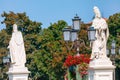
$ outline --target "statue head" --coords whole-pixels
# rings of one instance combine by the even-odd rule
[[[17,32],[18,31],[17,26],[17,24],[13,24],[13,32]]]
[[[95,17],[96,18],[101,18],[101,14],[99,8],[95,6],[94,5],[93,11],[94,9]]]

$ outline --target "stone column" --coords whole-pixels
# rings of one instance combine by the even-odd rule
[[[114,73],[115,66],[112,65],[112,63],[109,58],[105,57],[107,58],[94,59],[94,60],[90,62],[88,72],[89,79],[87,80],[114,80],[114,76],[115,78]]]
[[[9,77],[9,80],[28,80],[28,76],[30,72],[31,71],[28,71],[27,67],[15,67],[11,66],[9,69],[9,71],[7,73]]]

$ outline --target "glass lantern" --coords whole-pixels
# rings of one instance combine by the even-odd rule
[[[4,63],[9,63],[10,61],[8,55],[7,57],[3,57],[3,63],[6,64]]]
[[[115,48],[111,48],[111,54],[113,54],[114,56],[115,52]]]
[[[92,26],[88,28],[88,38],[91,42],[92,41],[96,40],[95,33],[96,35],[96,29],[95,31],[94,26],[93,28]]]
[[[76,13],[76,17],[75,15],[74,19],[72,19],[73,25],[73,29],[79,31],[80,31],[80,22],[81,18],[80,20],[79,15],[78,17]]]
[[[67,27],[63,29],[63,33],[64,39],[65,41],[69,41],[70,39],[70,31],[71,29]]]
[[[71,41],[75,41],[76,40],[78,35],[77,34],[77,30],[72,29],[71,32]]]
[[[115,40],[113,40],[111,46],[112,48],[116,48],[116,44]]]

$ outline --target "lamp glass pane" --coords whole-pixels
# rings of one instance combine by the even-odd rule
[[[77,32],[71,32],[71,41],[75,41],[77,38]]]
[[[80,21],[78,20],[74,20],[73,23],[73,29],[76,30],[80,30]]]
[[[89,36],[89,40],[91,40],[91,41],[96,39],[95,36],[95,31],[89,31],[88,36],[89,34],[88,38]]]
[[[70,31],[64,31],[63,35],[64,33],[64,39],[65,41],[69,41],[70,39]]]
[[[7,63],[7,58],[5,57],[3,57],[3,63]]]
[[[10,62],[8,57],[6,60],[7,64],[8,63]]]
[[[113,47],[111,50],[111,54],[115,54],[115,49]]]
[[[111,44],[112,48],[113,48],[117,47],[116,46],[114,39],[112,42],[112,46]]]

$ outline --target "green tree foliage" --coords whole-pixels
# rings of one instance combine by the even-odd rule
[[[41,38],[40,36],[41,42],[40,50],[35,53],[34,56],[35,56],[34,58],[38,72],[40,78],[38,79],[43,80],[59,80],[63,79],[64,69],[62,68],[63,66],[63,62],[65,58],[65,55],[67,55],[66,52],[67,54],[66,48],[64,44],[62,32],[62,29],[67,26],[67,23],[65,21],[61,20],[56,23],[52,24],[47,28],[49,29],[43,29],[43,32]],[[37,56],[37,60],[36,58]]]
[[[117,43],[117,47],[120,46],[120,13],[115,13],[117,14],[113,14],[113,15],[109,17],[108,22],[109,30],[110,32],[109,43],[110,45],[110,41],[111,43],[113,39],[115,39]]]
[[[79,39],[82,39],[84,42],[81,44],[80,49],[80,53],[84,53],[89,54],[91,53],[91,49],[89,45],[91,44],[89,44],[90,42],[88,39],[88,32],[87,31],[90,26],[90,24],[81,23],[81,29],[79,33],[78,32],[79,36]]]
[[[117,37],[117,33],[120,34],[120,13],[117,13],[109,17],[108,21],[109,27],[109,28],[111,35],[115,36],[116,37]]]

